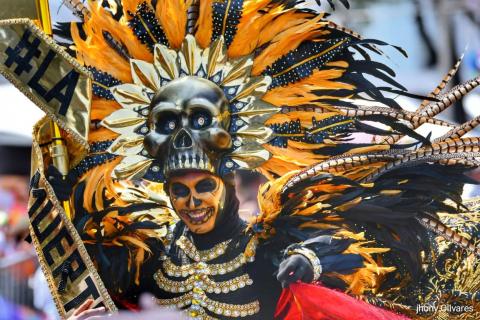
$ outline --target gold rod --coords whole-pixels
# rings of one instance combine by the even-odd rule
[[[69,163],[68,152],[59,127],[53,120],[50,124],[51,128],[51,132],[52,142],[50,146],[50,153],[53,164],[59,171],[65,180],[69,170]],[[38,14],[38,19],[43,30],[48,35],[52,36],[53,32],[50,12],[49,1],[47,0],[35,0]],[[63,201],[62,205],[67,216],[71,221],[71,210],[69,201]]]
[[[50,11],[49,2],[48,0],[35,0],[38,14],[38,18],[40,22],[42,28],[45,33],[51,36],[53,34],[52,27]]]
[[[51,130],[51,134],[52,142],[49,149],[52,160],[53,165],[57,168],[62,175],[64,180],[68,174],[69,168],[69,161],[67,148],[61,134],[61,131],[58,125],[53,121],[50,122]],[[62,201],[62,205],[67,216],[71,221],[71,210],[69,201]]]

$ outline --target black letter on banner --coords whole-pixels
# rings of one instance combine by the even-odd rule
[[[50,64],[55,56],[55,52],[51,50],[50,50],[37,71],[36,71],[34,75],[28,83],[29,86],[33,89],[41,96],[44,98],[47,93],[46,89],[40,85],[39,81],[45,73]]]
[[[39,189],[40,172],[39,174],[38,170],[32,178],[30,183],[31,195],[36,199],[32,205],[30,207],[28,213],[31,219],[35,213],[41,206],[45,200],[47,196],[47,192],[43,189]]]
[[[61,222],[61,218],[58,214],[52,221],[48,221],[48,225],[42,233],[39,228],[41,223],[47,216],[52,210],[53,206],[52,202],[48,201],[44,207],[43,207],[39,213],[31,223],[35,233],[38,239],[39,243],[42,243],[58,226]]]
[[[50,50],[46,57],[37,71],[29,82],[28,85],[40,95],[49,103],[53,98],[61,103],[59,114],[65,116],[69,107],[80,76],[80,74],[74,70],[71,71],[50,90],[46,93],[46,89],[40,85],[39,81],[43,76],[54,58],[56,53]],[[65,95],[61,92],[65,90]]]
[[[18,64],[14,71],[19,77],[23,72],[30,72],[33,66],[29,64],[33,57],[40,57],[41,52],[38,48],[41,42],[38,38],[34,38],[33,42],[29,42],[29,37],[31,36],[31,32],[28,30],[26,30],[23,35],[20,41],[15,48],[8,47],[5,52],[8,56],[8,58],[5,62],[5,64],[9,69],[13,63]],[[25,48],[27,50],[24,56],[19,56]]]
[[[87,286],[85,290],[72,300],[64,305],[66,312],[68,312],[74,308],[79,306],[90,297],[92,297],[95,301],[99,296],[99,294],[92,279],[89,277],[84,280]]]
[[[72,246],[74,242],[70,234],[67,232],[65,227],[60,230],[60,232],[45,246],[44,246],[42,250],[45,258],[48,264],[51,265],[54,263],[54,259],[50,252],[54,249],[56,249],[60,257],[65,256],[65,249],[69,248],[64,248],[62,243],[62,239],[65,239],[69,246]],[[57,227],[60,223],[60,221],[56,223],[51,223]]]
[[[64,284],[66,287],[67,279],[69,279],[71,283],[74,283],[77,279],[80,276],[86,271],[86,267],[77,249],[65,261],[65,262],[55,269],[52,273],[53,277],[56,277],[60,275],[66,275],[65,279],[61,280],[65,282]],[[78,265],[77,269],[73,270],[74,261]]]
[[[49,91],[45,97],[46,101],[49,102],[54,98],[58,100],[61,104],[59,111],[59,115],[65,116],[67,112],[80,76],[80,74],[74,70],[72,70],[58,83]],[[62,94],[62,92],[65,88],[65,94]]]

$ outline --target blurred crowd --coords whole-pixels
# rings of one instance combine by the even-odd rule
[[[29,242],[25,241],[29,233],[29,222],[27,213],[29,185],[31,146],[31,140],[26,136],[18,135],[0,131],[0,320],[9,320],[40,319],[51,320],[59,318],[48,289],[48,286],[39,266],[34,248]]]

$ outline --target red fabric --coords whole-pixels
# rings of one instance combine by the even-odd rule
[[[284,289],[278,303],[275,318],[277,320],[378,320],[406,320],[410,318],[391,312],[356,299],[342,292],[324,287],[320,285],[316,285],[301,283],[297,283],[291,285],[288,289]]]
[[[125,299],[123,299],[117,296],[111,296],[112,299],[117,306],[121,309],[132,311],[140,311],[140,307],[138,304],[132,303]]]

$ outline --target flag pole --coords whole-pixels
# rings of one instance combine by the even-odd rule
[[[69,169],[69,163],[68,152],[59,127],[54,121],[50,121],[52,142],[49,149],[53,164],[57,168],[64,178],[67,176]],[[53,34],[49,3],[49,0],[35,0],[38,14],[38,18],[40,26],[47,35],[52,36]],[[71,220],[71,210],[69,200],[61,202],[67,217]]]
[[[38,19],[40,23],[40,25],[45,33],[51,36],[52,36],[53,33],[52,28],[51,17],[50,13],[49,0],[35,0],[38,14]]]

